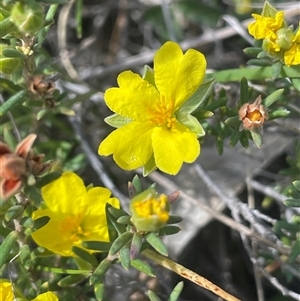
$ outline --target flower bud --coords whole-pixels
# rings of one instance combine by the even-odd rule
[[[33,34],[43,27],[44,23],[44,17],[43,10],[42,6],[37,3],[33,1],[28,1],[26,2],[17,2],[14,6],[11,11],[11,21],[15,23],[15,24],[21,32],[28,34]]]
[[[280,29],[276,32],[277,38],[275,42],[276,44],[280,46],[281,49],[286,50],[290,49],[292,45],[292,43],[294,36],[293,31],[291,27],[287,27],[289,28],[282,28]]]
[[[132,214],[132,221],[138,231],[150,232],[154,232],[158,230],[168,221],[170,208],[168,197],[164,194],[159,195],[152,186],[132,199],[130,205],[130,210]]]
[[[242,106],[239,111],[239,118],[242,122],[242,127],[245,129],[252,130],[255,128],[261,127],[267,118],[267,113],[263,105],[261,105],[261,96],[258,96],[256,100],[251,104],[247,103]]]

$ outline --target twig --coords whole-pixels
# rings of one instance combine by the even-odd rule
[[[227,301],[241,301],[241,300],[228,293],[205,278],[192,271],[177,263],[168,258],[161,255],[151,250],[147,249],[143,251],[142,250],[141,254],[150,259],[156,263],[169,270],[174,272],[182,277],[187,279],[196,284],[210,291]]]
[[[70,59],[69,54],[67,47],[67,39],[66,41],[67,33],[67,26],[69,18],[69,15],[72,7],[75,2],[75,0],[70,0],[70,2],[62,7],[60,13],[59,13],[57,30],[58,44],[60,58],[63,65],[65,69],[69,76],[73,79],[78,80],[79,78],[78,74],[72,63]]]
[[[221,213],[214,210],[207,205],[203,203],[198,201],[183,191],[180,191],[180,195],[185,199],[193,203],[210,214],[213,217],[217,220],[231,228],[243,234],[264,244],[276,250],[277,250],[283,254],[288,255],[290,252],[290,248],[281,246],[282,245],[277,245],[245,226],[239,223],[227,216]],[[151,179],[172,191],[176,191],[180,189],[172,182],[165,177],[156,172],[152,172],[149,176]]]
[[[115,73],[134,67],[138,65],[142,65],[146,64],[151,61],[153,57],[156,50],[150,50],[140,54],[123,59],[115,64],[105,67],[100,66],[100,67],[85,68],[80,74],[80,79],[85,80],[96,77],[98,78],[102,78],[107,76],[113,73]],[[233,36],[237,34],[236,30],[231,27],[225,27],[219,29],[208,31],[198,37],[187,39],[179,44],[184,51],[190,48],[198,48],[200,47],[216,41],[217,40],[222,40]],[[285,11],[285,17],[291,17],[299,14],[299,6],[293,6],[286,10]],[[247,27],[248,24],[254,20],[248,19],[240,23],[243,27]]]
[[[87,140],[85,139],[81,129],[80,123],[77,117],[69,117],[69,121],[75,133],[83,151],[86,155],[89,161],[91,166],[97,174],[98,176],[106,187],[112,191],[113,195],[119,199],[123,208],[126,210],[128,206],[129,202],[127,197],[122,194],[107,174],[103,165],[99,159],[95,154],[95,153],[91,148]]]

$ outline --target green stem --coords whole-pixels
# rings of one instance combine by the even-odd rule
[[[53,20],[53,19],[56,13],[58,6],[58,4],[52,4],[49,9],[46,15],[45,21],[48,22],[54,21]],[[46,35],[50,28],[51,24],[48,25],[42,29],[40,31],[38,35],[38,44],[37,42],[38,48],[40,48],[46,36]]]
[[[151,260],[165,268],[174,272],[182,277],[187,279],[196,284],[210,291],[227,301],[241,301],[241,300],[228,293],[205,278],[192,271],[177,263],[166,257],[161,255],[154,251],[147,249],[143,251],[142,250],[141,254]]]
[[[271,65],[268,67],[252,67],[233,69],[218,71],[206,75],[207,79],[211,78],[215,78],[217,82],[227,82],[240,81],[244,77],[250,80],[263,80],[267,78],[273,78],[272,73],[273,73]],[[290,78],[300,78],[300,73],[299,66],[294,66],[286,67],[288,66],[283,66],[281,71],[278,77],[281,78],[289,77]]]

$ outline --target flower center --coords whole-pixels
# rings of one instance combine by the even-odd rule
[[[150,217],[156,215],[161,222],[166,222],[169,218],[169,213],[167,209],[168,200],[166,195],[162,194],[157,199],[155,198],[151,198],[141,202],[137,202],[134,204],[135,210],[138,216],[140,217],[147,218],[152,218]]]
[[[161,126],[165,126],[169,129],[173,128],[176,121],[176,119],[173,112],[174,108],[174,103],[171,101],[166,101],[165,95],[164,97],[162,94],[160,102],[157,104],[156,109],[151,115],[152,115],[151,121],[156,125]]]
[[[255,111],[247,113],[246,117],[253,122],[258,121],[260,121],[262,117],[262,115],[259,110],[255,110]]]
[[[74,242],[78,242],[78,241],[83,239],[90,235],[90,231],[85,231],[83,227],[80,225],[82,220],[82,218],[79,214],[78,216],[70,216],[65,218],[62,222],[61,227],[64,236],[65,235],[69,235],[69,237],[70,241]]]

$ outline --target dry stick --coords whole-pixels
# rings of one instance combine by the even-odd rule
[[[142,250],[141,254],[158,264],[167,269],[174,272],[182,277],[187,279],[192,282],[210,291],[227,301],[241,301],[241,300],[228,293],[205,278],[175,262],[166,257],[161,255],[154,251],[147,249],[143,251]]]
[[[115,73],[140,65],[146,64],[151,61],[157,49],[154,49],[137,55],[122,59],[122,61],[110,66],[102,66],[94,68],[87,68],[80,73],[80,79],[85,80],[96,77],[101,78],[105,77],[110,74]],[[233,36],[237,34],[236,29],[231,27],[224,27],[219,29],[208,31],[198,37],[187,39],[179,44],[184,51],[190,48],[193,48],[203,46],[207,44],[215,42],[217,40],[222,40]],[[288,9],[284,11],[285,13],[285,17],[290,17],[295,16],[299,14],[299,6],[297,5]],[[253,22],[253,19],[248,19],[240,23],[245,28],[251,22]]]
[[[184,192],[180,190],[180,195],[185,199],[193,203],[210,214],[212,217],[231,228],[245,235],[279,251],[280,252],[285,255],[290,255],[290,248],[286,248],[275,244],[257,233],[253,231],[247,227],[239,223],[227,216],[221,213],[216,211],[207,205],[203,203],[198,201]],[[179,190],[177,186],[171,181],[165,177],[156,172],[153,172],[148,176],[153,180],[165,187],[171,190],[175,191]]]

